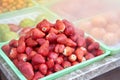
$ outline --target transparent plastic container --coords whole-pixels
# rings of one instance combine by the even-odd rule
[[[83,30],[94,38],[98,40],[99,40],[100,43],[104,45],[105,48],[112,51],[112,53],[119,53],[120,51],[120,11],[116,10],[118,11],[111,11],[100,14],[99,14],[95,16],[80,20],[75,22],[76,26],[77,27],[78,27]]]
[[[64,18],[65,18],[72,21],[76,21],[80,19],[82,19],[96,15],[100,13],[102,13],[108,11],[112,11],[117,9],[118,10],[120,6],[120,1],[118,0],[90,0],[92,1],[86,0],[58,0],[60,1],[54,4],[50,6],[52,7],[49,7],[50,9],[58,14]]]

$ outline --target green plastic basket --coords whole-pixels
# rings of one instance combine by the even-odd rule
[[[69,74],[69,73],[84,67],[89,65],[95,62],[103,59],[107,56],[110,55],[110,51],[104,49],[102,45],[101,44],[101,48],[103,48],[105,52],[105,53],[99,56],[89,60],[85,61],[74,66],[72,66],[63,70],[57,72],[52,74],[40,79],[41,80],[53,80],[57,78],[61,77],[67,74]],[[26,78],[24,76],[13,63],[6,55],[2,50],[1,47],[9,42],[9,41],[4,43],[0,43],[0,55],[6,62],[18,77],[20,80],[26,80]]]

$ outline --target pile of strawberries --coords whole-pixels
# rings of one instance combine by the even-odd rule
[[[83,61],[93,58],[100,55],[104,53],[104,51],[100,49],[99,43],[95,42],[92,38],[88,37],[85,38],[84,36],[84,32],[81,30],[75,29],[74,27],[69,21],[65,20],[57,20],[55,24],[53,24],[47,21],[48,20],[43,20],[34,28],[30,29],[26,34],[21,36],[18,40],[12,40],[7,44],[2,47],[2,49],[6,54],[13,62],[28,80],[38,80],[38,79],[51,74],[58,71],[63,70],[63,69],[77,64],[82,62]]]

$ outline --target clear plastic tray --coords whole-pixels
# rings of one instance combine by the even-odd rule
[[[50,9],[58,14],[64,18],[68,19],[72,21],[77,21],[77,20],[93,16],[98,14],[101,13],[108,11],[112,11],[117,9],[118,10],[120,6],[120,0],[90,0],[92,1],[86,0],[59,0],[59,2],[55,3],[49,7]]]
[[[103,44],[105,49],[112,51],[112,53],[116,53],[120,52],[120,18],[119,20],[120,15],[119,11],[114,11],[116,12],[107,12],[91,17],[76,21],[75,23],[76,27],[78,27],[86,32],[88,35],[93,37],[93,38],[98,40],[100,44]]]

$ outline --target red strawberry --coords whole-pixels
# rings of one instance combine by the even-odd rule
[[[52,71],[48,70],[47,75],[49,75],[53,73]]]
[[[44,77],[44,76],[41,72],[37,71],[39,72],[36,72],[32,80],[37,80]]]
[[[91,37],[87,37],[86,40],[86,42],[87,46],[88,46],[94,42],[94,41]]]
[[[23,54],[18,54],[18,56],[17,56],[19,61],[27,61],[27,57],[28,59],[27,55],[22,53]]]
[[[94,42],[88,46],[88,50],[91,51],[95,49],[98,49],[100,46],[98,42]]]
[[[40,45],[44,44],[45,41],[47,41],[43,38],[40,38],[36,40],[39,44]]]
[[[15,49],[18,45],[18,40],[13,39],[13,40],[10,41],[9,44],[11,47],[15,47]]]
[[[41,45],[38,51],[38,53],[44,56],[47,56],[49,52],[49,41],[48,40],[44,42],[45,43]]]
[[[14,63],[17,68],[18,66],[18,59],[14,59],[13,62]]]
[[[76,42],[78,38],[78,35],[76,33],[75,35],[71,35],[70,38],[72,40]]]
[[[101,55],[105,52],[103,50],[99,49],[98,48],[96,55],[97,56]]]
[[[26,35],[31,29],[31,27],[26,27],[28,28],[22,28],[22,29],[19,33],[20,36],[26,36]]]
[[[77,42],[77,46],[80,47],[85,47],[86,45],[85,39],[86,38],[82,37],[79,36],[76,42]]]
[[[65,34],[59,34],[57,40],[57,42],[62,44],[66,44],[66,42],[67,38]]]
[[[57,36],[56,34],[52,32],[53,33],[49,33],[46,37],[46,39],[50,41],[51,42],[56,42]]]
[[[76,47],[77,45],[75,42],[68,38],[69,39],[67,39],[64,41],[66,45],[72,47]]]
[[[59,64],[55,64],[54,68],[54,72],[55,70],[56,72],[62,70],[64,68]]]
[[[48,67],[48,68],[52,68],[54,65],[54,60],[53,59],[49,59],[46,63]]]
[[[65,27],[64,23],[60,20],[57,20],[56,22],[55,29],[57,29],[59,33],[64,32],[65,28]]]
[[[71,66],[71,63],[68,61],[64,61],[62,64],[63,68],[66,68]]]
[[[33,68],[31,64],[27,62],[22,62],[24,61],[20,62],[22,61],[18,62],[18,67],[25,77],[29,80],[31,80],[33,78],[34,74]]]
[[[50,29],[51,24],[45,19],[44,20],[40,22],[37,26],[37,28],[44,32],[48,32]]]
[[[9,58],[12,59],[18,58],[17,57],[17,52],[16,48],[12,48],[9,54]]]
[[[4,53],[8,56],[11,50],[11,47],[7,44],[3,46],[2,45],[2,49]]]
[[[47,74],[47,70],[48,68],[46,64],[40,64],[39,69],[40,72],[45,75]]]
[[[65,48],[66,47],[62,44],[57,44],[55,47],[55,52],[58,53],[63,53],[63,52]]]
[[[79,48],[77,48],[75,52],[76,55],[79,61],[82,62],[83,56],[85,55],[84,51],[83,51]]]
[[[20,53],[24,53],[25,51],[26,46],[24,40],[25,42],[25,40],[24,36],[23,36],[19,38],[18,43],[17,52]]]
[[[27,55],[29,55],[33,49],[30,47],[26,47],[26,50],[25,51]]]
[[[26,41],[26,45],[30,47],[33,47],[37,45],[38,43],[34,40],[32,38],[28,38]]]
[[[63,61],[63,57],[58,57],[55,62],[58,64],[61,64]]]
[[[32,58],[32,62],[35,64],[45,63],[45,60],[43,56],[39,54],[35,54]]]
[[[56,44],[50,44],[49,47],[49,51],[52,51],[50,52],[54,51]]]
[[[88,60],[95,57],[94,56],[94,55],[90,53],[87,53],[85,56],[86,60]]]
[[[63,54],[63,55],[68,56],[69,56],[74,52],[74,48],[68,46],[66,47],[65,48]]]
[[[38,53],[35,51],[31,51],[29,55],[28,56],[28,60],[31,60],[34,55]]]
[[[73,63],[72,61],[72,66],[77,65],[75,64],[79,64],[79,62],[75,61]]]
[[[49,58],[54,60],[54,61],[58,58],[58,54],[54,52],[50,52],[49,54]]]
[[[37,28],[33,28],[32,31],[32,38],[36,39],[41,38],[45,36],[45,33],[44,33],[38,29]]]
[[[73,62],[77,60],[77,58],[75,54],[72,54],[68,57],[69,61]]]
[[[25,33],[25,39],[30,38],[32,35],[32,29],[33,31],[32,27],[28,32]]]
[[[80,47],[81,51],[85,52],[83,53],[86,54],[87,54],[87,49],[84,47]]]
[[[33,67],[35,71],[39,70],[39,65],[41,64],[36,64],[38,65],[33,65]]]
[[[50,28],[50,29],[49,33],[53,33],[58,34],[58,30],[54,28]]]

